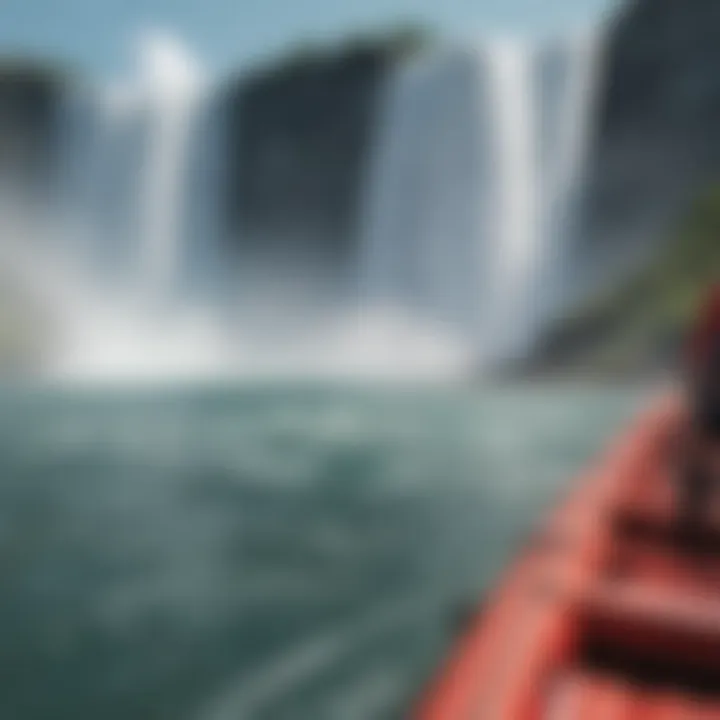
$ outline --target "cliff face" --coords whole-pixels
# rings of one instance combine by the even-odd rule
[[[300,56],[231,83],[227,89],[228,173],[226,203],[228,241],[239,258],[260,262],[274,271],[302,261],[308,270],[340,282],[353,257],[356,228],[378,105],[389,68],[408,50],[404,44],[378,41],[327,54]]]
[[[65,76],[54,70],[28,63],[0,63],[0,208],[0,233],[19,233],[23,241],[35,239],[36,224],[43,221],[43,212],[52,198],[59,154],[59,120],[66,84]],[[31,371],[40,363],[51,342],[50,314],[7,266],[0,269],[0,371],[18,373]]]
[[[720,5],[714,0],[638,0],[627,5],[611,27],[606,52],[606,68],[600,89],[595,140],[590,161],[591,174],[586,196],[579,254],[590,267],[602,267],[606,261],[612,265],[655,246],[690,200],[720,176]]]
[[[55,72],[31,65],[11,64],[4,66],[0,65],[0,180],[3,190],[30,202],[40,201],[47,196],[54,174],[54,169],[57,158],[58,120],[64,87],[64,80]]]
[[[550,329],[528,366],[545,370],[576,368],[620,372],[670,364],[691,311],[686,302],[682,313],[661,310],[677,301],[677,289],[682,286],[684,298],[694,298],[710,278],[705,275],[673,276],[684,246],[694,241],[689,234],[676,229],[682,218],[720,181],[720,4],[714,0],[638,0],[627,5],[610,29],[605,59],[606,66],[599,94],[595,131],[574,266],[578,268],[579,284],[592,287],[591,297]],[[649,291],[643,291],[653,270],[664,278]],[[703,247],[712,245],[705,237]]]

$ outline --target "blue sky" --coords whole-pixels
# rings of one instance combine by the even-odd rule
[[[364,28],[384,27],[406,20],[425,22],[447,35],[467,35],[475,31],[510,30],[527,34],[544,33],[590,22],[608,9],[616,0],[0,0],[0,51],[4,54],[29,53],[61,58],[90,71],[105,74],[121,70],[127,61],[132,38],[141,30],[156,28],[177,34],[211,70],[220,71],[265,57],[296,43],[315,40],[327,41]]]

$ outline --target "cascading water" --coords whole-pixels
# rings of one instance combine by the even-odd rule
[[[524,336],[528,322],[528,296],[533,268],[541,251],[538,229],[539,221],[538,175],[540,171],[536,155],[536,131],[534,87],[532,81],[534,50],[516,42],[505,41],[490,45],[485,60],[491,87],[490,108],[492,119],[495,174],[492,190],[493,234],[489,239],[492,274],[487,280],[490,291],[486,295],[480,351],[482,359],[489,361],[514,353]]]
[[[142,291],[150,303],[168,303],[177,292],[178,274],[185,259],[182,255],[181,205],[185,199],[183,191],[188,174],[188,162],[190,154],[190,135],[195,115],[199,112],[201,96],[201,72],[171,39],[152,37],[143,41],[140,51],[141,92],[147,108],[148,148],[139,188],[140,216],[140,233],[139,274]]]
[[[42,243],[41,262],[27,250],[33,243],[3,241],[3,261],[11,260],[54,310],[62,339],[52,369],[60,375],[153,375],[277,371],[411,374],[497,363],[525,352],[550,314],[562,304],[569,274],[565,264],[591,120],[597,42],[585,36],[535,46],[518,41],[495,41],[433,53],[390,73],[383,96],[361,206],[356,275],[360,301],[324,313],[321,325],[289,339],[293,347],[259,347],[265,317],[251,307],[236,308],[242,274],[223,245],[224,155],[229,148],[222,103],[193,60],[169,37],[154,34],[139,44],[139,73],[128,82],[103,89],[75,88],[63,108],[60,173],[58,192],[62,232],[50,231],[51,241]],[[235,247],[242,248],[242,238],[232,238]],[[255,272],[252,283],[266,282]],[[299,263],[303,248],[294,248]]]
[[[476,239],[482,235],[489,174],[492,150],[486,114],[488,88],[484,86],[478,54],[474,49],[450,51],[421,61],[391,78],[380,123],[374,165],[369,176],[365,216],[362,229],[360,289],[363,301],[386,306],[402,306],[424,323],[433,318],[452,327],[453,321],[461,327],[463,336],[477,322],[479,284],[484,264],[483,249]]]
[[[535,298],[539,303],[538,322],[561,312],[583,292],[577,293],[577,269],[575,265],[573,241],[579,235],[578,212],[587,175],[588,154],[594,135],[594,122],[603,56],[603,33],[586,31],[566,38],[544,52],[537,71],[538,85],[542,90],[539,97],[541,132],[541,166],[546,169],[539,191],[543,210],[540,232],[546,239],[542,261],[538,265],[535,286],[542,289],[542,297]]]
[[[78,377],[136,376],[166,377],[225,372],[232,361],[218,318],[188,296],[192,263],[199,259],[188,250],[197,246],[197,238],[187,238],[190,226],[210,248],[217,241],[209,223],[201,229],[186,208],[204,216],[203,193],[218,190],[207,175],[207,156],[198,157],[195,148],[209,144],[208,137],[195,135],[209,131],[201,116],[211,94],[196,65],[173,39],[158,34],[145,37],[139,46],[139,73],[133,80],[97,93],[84,90],[68,102],[72,112],[65,112],[63,143],[65,160],[60,167],[60,203],[65,225],[64,239],[56,245],[56,257],[39,284],[56,289],[51,299],[63,337],[53,368],[57,374]],[[199,168],[205,175],[205,188],[189,187]]]
[[[564,249],[570,239],[576,192],[582,175],[597,61],[595,36],[578,36],[556,43],[534,45],[514,40],[487,42],[473,50],[447,52],[402,70],[391,84],[376,151],[366,208],[361,295],[381,297],[381,303],[399,306],[421,318],[434,317],[470,340],[479,363],[495,363],[524,353],[549,315],[562,303]]]

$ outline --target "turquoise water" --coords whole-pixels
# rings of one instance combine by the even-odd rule
[[[463,608],[481,596],[528,533],[533,521],[579,468],[600,449],[640,403],[639,391],[531,386],[497,389],[371,389],[278,387],[121,393],[39,391],[4,391],[0,413],[2,472],[0,483],[0,716],[3,720],[176,719],[360,720],[399,717],[447,646]]]

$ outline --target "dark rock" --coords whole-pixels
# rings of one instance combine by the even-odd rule
[[[23,201],[40,201],[46,197],[51,188],[58,149],[59,115],[67,77],[61,72],[32,63],[8,62],[0,65],[0,178],[4,190],[19,194]]]
[[[304,262],[325,277],[341,284],[354,258],[359,209],[380,98],[388,69],[414,48],[417,37],[410,33],[359,42],[334,50],[319,52],[305,51],[272,66],[233,80],[227,85],[228,157],[227,207],[228,243],[239,258],[263,261],[274,270],[283,265]]]
[[[713,0],[638,0],[628,3],[609,28],[605,56],[605,66],[598,97],[597,116],[574,256],[567,263],[575,269],[577,293],[574,310],[551,327],[523,367],[528,372],[584,371],[615,374],[642,373],[675,364],[683,326],[692,312],[689,306],[676,313],[664,309],[678,295],[694,296],[703,289],[693,283],[708,282],[708,277],[680,276],[669,261],[683,258],[683,243],[698,245],[692,233],[676,231],[683,217],[720,179],[720,4]],[[664,280],[648,288],[648,280],[653,272]]]
[[[587,268],[618,272],[636,257],[643,258],[667,238],[667,229],[695,196],[720,176],[720,5],[714,0],[638,0],[629,4],[610,27],[606,56],[606,72],[600,88],[598,116],[590,162],[591,171],[586,193],[582,228],[579,234],[578,261]]]

